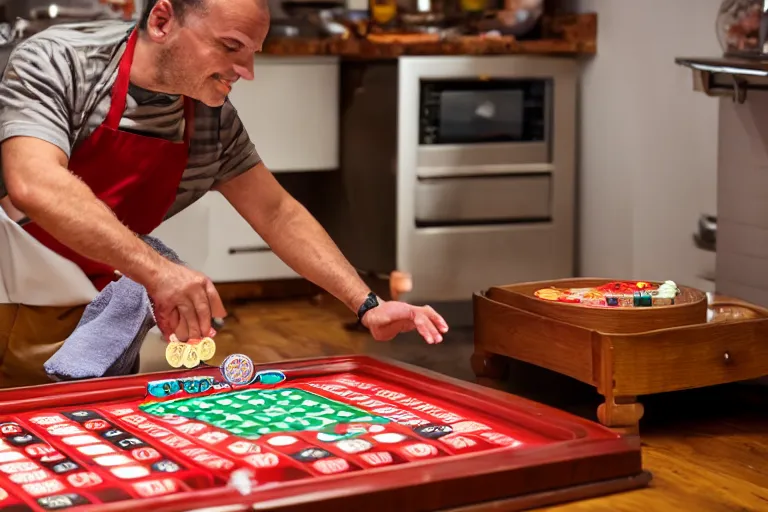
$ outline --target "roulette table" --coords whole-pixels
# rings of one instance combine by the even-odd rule
[[[647,485],[651,476],[642,469],[639,438],[620,435],[598,424],[516,396],[453,379],[398,362],[364,356],[343,356],[254,365],[257,377],[246,384],[231,384],[218,367],[212,367],[12,389],[0,392],[0,511],[78,510],[121,511],[237,510],[330,511],[518,510],[623,491]]]

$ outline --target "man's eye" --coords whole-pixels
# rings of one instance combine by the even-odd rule
[[[225,42],[223,44],[226,50],[230,52],[236,52],[240,50],[241,49],[241,45],[237,43],[231,42]]]

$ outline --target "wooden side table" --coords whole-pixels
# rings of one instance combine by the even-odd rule
[[[499,389],[510,357],[566,375],[593,386],[606,400],[598,409],[598,418],[601,423],[620,432],[637,433],[643,409],[638,396],[703,387],[759,378],[768,375],[768,310],[734,299],[719,297],[711,304],[701,301],[693,289],[685,289],[692,296],[688,313],[672,319],[655,318],[651,315],[640,321],[633,321],[631,311],[625,311],[624,323],[614,317],[606,317],[601,330],[599,316],[593,315],[597,309],[609,314],[613,308],[578,308],[565,315],[560,311],[546,314],[552,304],[533,298],[531,290],[552,286],[571,287],[611,280],[571,280],[533,283],[491,288],[474,296],[475,348],[471,363],[478,383]],[[638,319],[652,308],[625,308],[637,309]]]

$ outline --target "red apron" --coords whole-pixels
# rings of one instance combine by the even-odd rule
[[[116,81],[111,92],[111,108],[104,122],[74,150],[69,163],[69,170],[83,181],[101,201],[110,207],[120,221],[137,234],[145,235],[150,233],[161,224],[174,201],[188,161],[189,142],[193,128],[194,104],[185,97],[185,131],[183,144],[162,139],[119,131],[119,124],[125,110],[130,78],[130,72],[137,40],[137,32],[133,31],[128,40],[124,54],[120,62]],[[59,242],[33,222],[25,224],[26,231],[48,248],[78,265],[90,279],[99,291],[115,278],[114,269],[84,257]]]

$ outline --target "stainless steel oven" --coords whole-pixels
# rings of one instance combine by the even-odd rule
[[[334,238],[358,270],[383,277],[396,270],[412,274],[413,290],[403,298],[417,302],[470,301],[474,291],[497,284],[572,276],[574,267],[576,103],[578,64],[574,59],[522,56],[403,57],[395,61],[345,62],[340,66],[342,95],[340,171],[327,177],[327,188],[321,191],[327,211],[318,212]]]

